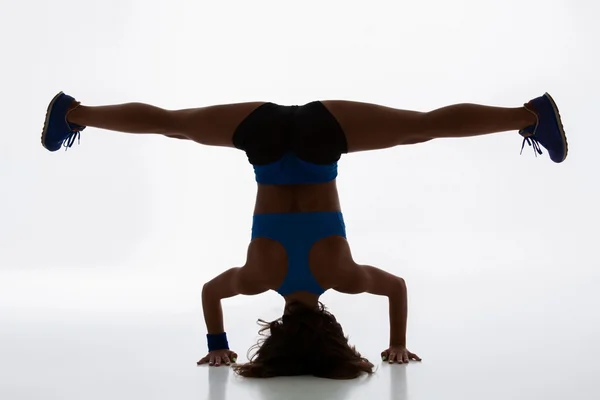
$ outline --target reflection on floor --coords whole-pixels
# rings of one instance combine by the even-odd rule
[[[597,316],[584,313],[585,291],[561,293],[560,299],[552,300],[540,290],[552,292],[557,288],[549,287],[520,291],[515,288],[501,299],[487,304],[480,288],[480,302],[472,302],[474,293],[465,286],[463,291],[443,302],[418,297],[413,301],[409,348],[423,358],[423,362],[406,365],[382,365],[377,356],[385,345],[387,326],[384,303],[379,299],[361,299],[361,303],[380,306],[370,308],[378,311],[357,321],[353,298],[327,295],[327,301],[362,354],[379,365],[375,375],[351,381],[332,381],[308,377],[249,380],[235,376],[229,368],[197,367],[195,363],[205,350],[202,320],[198,313],[169,314],[161,312],[118,313],[114,311],[54,315],[30,311],[8,317],[0,315],[0,398],[14,400],[43,398],[47,400],[144,399],[203,399],[218,400],[241,399],[277,400],[310,399],[348,400],[357,399],[458,399],[462,400],[527,399],[599,399],[600,395],[598,358],[600,353]],[[257,316],[241,303],[226,306],[227,322],[241,360],[255,338],[248,330],[248,323]],[[436,293],[443,295],[443,287],[439,286]]]

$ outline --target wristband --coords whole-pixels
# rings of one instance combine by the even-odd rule
[[[207,338],[208,348],[209,352],[217,350],[225,350],[223,349],[229,350],[229,348],[226,333],[224,332],[219,334],[207,334]]]

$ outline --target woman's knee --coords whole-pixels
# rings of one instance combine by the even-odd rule
[[[174,130],[170,133],[180,136],[183,136],[198,143],[206,145],[215,146],[234,147],[232,140],[234,132],[240,123],[250,114],[265,102],[251,102],[234,104],[216,105],[199,108],[170,111],[170,120]]]

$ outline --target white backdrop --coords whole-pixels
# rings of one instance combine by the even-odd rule
[[[600,263],[597,252],[600,194],[596,156],[599,142],[596,126],[598,51],[600,5],[590,0],[422,1],[204,1],[0,1],[1,86],[0,206],[0,355],[0,399],[107,397],[129,393],[150,398],[202,396],[210,373],[210,398],[232,398],[247,390],[257,398],[276,398],[276,393],[322,396],[350,398],[387,393],[393,398],[541,398],[598,398],[599,314]],[[406,278],[411,296],[409,348],[424,358],[423,364],[381,369],[370,382],[330,383],[308,380],[249,383],[193,365],[206,351],[199,293],[203,283],[225,269],[243,263],[250,232],[255,186],[252,170],[243,153],[153,136],[134,136],[88,128],[82,134],[80,146],[50,154],[39,145],[46,104],[61,89],[89,106],[140,101],[171,109],[256,100],[298,105],[317,99],[348,99],[424,111],[454,103],[467,102],[514,107],[549,91],[561,109],[570,145],[570,157],[560,166],[526,148],[520,157],[521,137],[514,132],[473,139],[443,140],[377,152],[348,155],[340,161],[339,187],[354,258],[389,270]],[[375,362],[387,343],[387,302],[380,298],[327,293],[322,299],[338,317],[358,349]],[[225,301],[227,329],[234,349],[243,355],[256,338],[256,318],[277,318],[284,302],[273,294]]]

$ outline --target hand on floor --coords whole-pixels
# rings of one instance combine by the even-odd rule
[[[405,347],[401,346],[392,346],[386,350],[381,353],[382,361],[387,361],[391,364],[396,362],[401,364],[403,363],[407,363],[410,361],[421,361],[421,358],[417,355],[409,351]]]
[[[223,350],[216,350],[208,353],[208,355],[197,362],[197,365],[202,365],[207,363],[211,366],[219,367],[222,363],[228,366],[232,363],[236,363],[238,355],[234,352],[230,350],[225,349]]]

